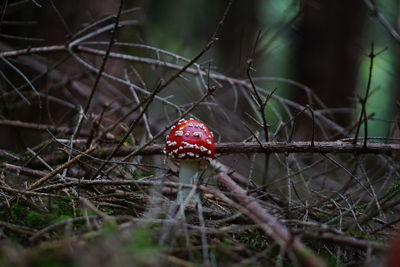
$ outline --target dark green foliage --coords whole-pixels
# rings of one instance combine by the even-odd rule
[[[51,199],[47,208],[46,206],[47,211],[38,211],[31,208],[23,204],[21,200],[17,200],[11,204],[9,208],[3,209],[0,213],[0,217],[9,222],[15,224],[28,227],[35,229],[40,229],[49,225],[50,224],[61,221],[71,218],[75,216],[74,211],[72,206],[74,202],[74,197],[66,196],[61,198],[55,199]],[[82,215],[82,211],[78,209],[76,211],[76,216]]]

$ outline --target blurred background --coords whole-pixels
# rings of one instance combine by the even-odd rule
[[[354,118],[354,114],[348,110],[358,106],[358,96],[364,95],[368,76],[369,59],[366,55],[370,52],[371,43],[375,44],[375,52],[383,51],[375,60],[370,98],[367,107],[369,114],[373,113],[370,130],[371,135],[386,136],[391,126],[386,121],[393,121],[396,114],[395,104],[399,97],[399,44],[379,22],[363,1],[322,1],[310,0],[300,1],[282,0],[276,1],[270,0],[262,1],[252,0],[250,1],[234,1],[231,11],[222,30],[220,40],[199,63],[205,65],[210,64],[212,69],[234,78],[246,78],[247,60],[253,58],[255,71],[254,76],[287,78],[305,85],[312,89],[328,108],[336,109],[335,120],[342,125],[346,125]],[[171,1],[161,0],[133,1],[125,1],[125,8],[137,7],[140,9],[127,15],[129,19],[138,20],[134,27],[127,27],[118,32],[119,39],[126,42],[141,43],[169,51],[188,58],[193,57],[207,42],[214,31],[222,13],[226,6],[227,1],[195,1],[179,0]],[[76,1],[27,1],[3,1],[0,34],[3,50],[62,44],[88,23],[105,16],[115,14],[118,8],[118,1]],[[289,83],[268,80],[259,84],[269,89],[278,88],[277,94],[302,103],[307,102],[306,95]],[[395,28],[399,28],[400,0],[387,0],[379,3],[379,10]],[[32,113],[30,108],[25,110],[8,108],[8,99],[2,96],[2,112],[22,120],[37,121],[37,113]],[[69,65],[63,64],[61,68],[68,68],[69,77],[81,73],[77,64]],[[60,59],[61,55],[49,54],[42,67],[48,66]],[[18,76],[2,62],[2,73],[8,77]],[[27,58],[22,67],[24,72],[34,71]],[[143,55],[143,51],[124,47],[126,53]],[[1,79],[3,93],[11,90],[8,83]],[[96,38],[107,40],[106,34]],[[41,120],[47,121],[44,114]],[[10,135],[15,136],[13,130]]]

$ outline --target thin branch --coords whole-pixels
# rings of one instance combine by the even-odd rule
[[[314,142],[314,148],[309,141],[297,141],[292,143],[284,142],[261,142],[262,147],[259,142],[250,142],[244,143],[240,142],[218,143],[216,145],[216,153],[224,155],[227,154],[242,154],[265,153],[319,153],[323,154],[330,153],[361,154],[386,154],[390,155],[400,152],[400,144],[368,143],[367,147],[364,147],[362,143],[353,144],[348,142],[332,141]],[[157,144],[151,145],[149,144],[155,140],[149,140],[149,142],[140,146],[126,146],[120,148],[117,153],[114,154],[115,157],[141,155],[162,155],[165,144]],[[93,153],[93,156],[103,158],[116,148],[111,147],[105,147],[100,151]],[[46,161],[53,162],[61,160],[52,155],[46,158]],[[155,136],[156,139],[170,128],[166,127],[166,130]]]
[[[72,134],[75,130],[69,127],[58,126],[58,127],[50,125],[44,124],[25,122],[17,120],[0,120],[0,125],[5,126],[7,126],[17,128],[33,130],[40,131],[49,131],[55,134]],[[82,133],[80,134],[86,136],[89,134],[86,131]]]
[[[117,15],[116,15],[114,28],[113,29],[111,33],[110,41],[103,59],[102,64],[96,77],[96,79],[89,97],[87,101],[84,109],[84,113],[86,114],[90,107],[91,102],[94,94],[95,93],[102,75],[103,71],[104,71],[107,60],[111,51],[112,46],[115,41],[115,38],[120,19],[121,14],[123,6],[124,0],[120,0],[120,3]]]
[[[371,85],[372,77],[373,63],[374,65],[374,59],[376,56],[376,54],[374,54],[374,43],[371,43],[371,48],[370,52],[368,56],[370,59],[369,69],[368,78],[365,95],[360,101],[361,103],[361,110],[359,119],[356,130],[354,141],[354,143],[357,143],[360,129],[363,119],[364,119],[365,136],[364,137],[364,145],[366,145],[367,131],[367,121],[368,119],[366,115],[366,106],[368,98]]]
[[[118,151],[122,146],[132,132],[134,130],[138,123],[147,111],[150,105],[153,101],[156,95],[160,92],[161,88],[161,87],[158,86],[152,93],[151,95],[146,98],[143,102],[146,103],[140,113],[132,123],[129,128],[125,135],[111,153],[107,156],[107,160],[110,160]],[[93,176],[92,175],[93,178],[97,176],[107,164],[107,162],[104,162],[97,170]]]
[[[377,19],[382,25],[396,41],[400,43],[400,34],[391,24],[386,18],[379,10],[373,1],[369,0],[364,0],[365,5],[366,5],[369,10],[371,14],[371,16],[378,18]]]
[[[27,190],[31,190],[36,188],[45,182],[49,179],[53,177],[58,174],[66,168],[67,168],[73,164],[78,161],[86,155],[84,154],[88,154],[94,151],[95,149],[95,147],[90,147],[92,148],[87,149],[84,153],[80,154],[68,161],[58,167],[45,176],[36,181],[29,186],[28,186]]]

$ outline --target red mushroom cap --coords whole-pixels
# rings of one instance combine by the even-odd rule
[[[167,155],[173,158],[182,160],[189,159],[197,159],[208,158],[212,159],[215,155],[215,141],[212,133],[205,124],[199,121],[192,119],[187,120],[181,119],[176,125],[172,126],[170,133],[167,137],[166,146],[166,151]]]

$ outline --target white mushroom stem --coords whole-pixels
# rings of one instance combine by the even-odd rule
[[[200,160],[181,160],[180,162],[179,181],[182,184],[193,185],[197,185],[200,174]],[[192,188],[187,187],[183,187],[178,190],[177,200],[179,204],[182,204],[186,199],[190,193],[192,189]],[[198,199],[198,194],[196,191],[195,193],[189,203],[190,203],[194,204]]]

